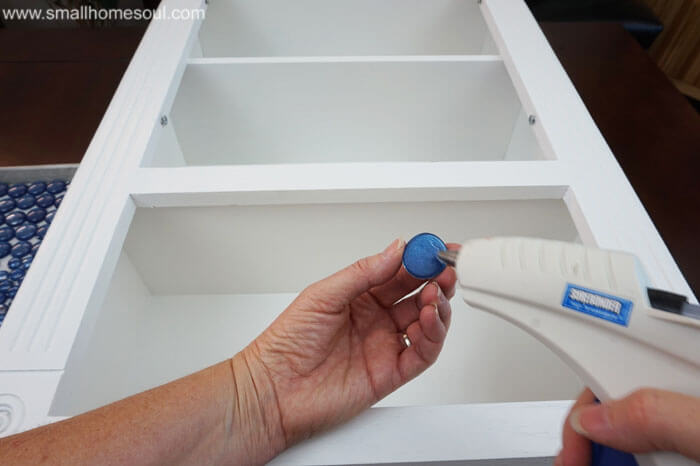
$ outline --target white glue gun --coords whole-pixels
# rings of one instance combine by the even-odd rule
[[[578,244],[529,238],[505,237],[467,241],[460,250],[438,253],[442,261],[455,267],[464,300],[471,307],[489,312],[508,320],[536,337],[562,358],[601,401],[623,397],[638,388],[651,387],[700,396],[700,307],[689,303],[685,297],[668,292],[647,288],[647,280],[639,262],[633,255],[587,247]],[[673,453],[660,452],[635,456],[640,466],[683,466],[697,463]]]

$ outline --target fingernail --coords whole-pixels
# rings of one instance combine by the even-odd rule
[[[579,434],[584,435],[596,434],[608,431],[610,428],[610,422],[607,413],[607,408],[603,405],[596,405],[594,406],[588,406],[578,409],[572,413],[570,420],[571,427]]]
[[[398,250],[402,249],[404,245],[404,240],[400,238],[396,238],[382,253],[382,255],[386,257],[390,256]]]
[[[445,298],[444,294],[441,288],[437,282],[433,282],[435,286],[437,289],[437,294],[438,300],[443,301]]]
[[[436,290],[436,303],[440,303],[448,301],[447,300],[441,288],[437,282],[434,281],[429,284],[435,286]]]
[[[396,248],[397,250],[401,250],[403,249],[405,245],[405,240],[404,242],[403,238],[399,237],[396,241]]]

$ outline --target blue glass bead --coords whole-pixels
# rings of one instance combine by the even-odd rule
[[[42,208],[33,208],[33,209],[28,212],[27,211],[26,218],[32,223],[37,223],[44,219],[46,216],[46,210]]]
[[[9,278],[9,274],[7,271],[3,270],[4,271],[0,271],[0,280],[6,280]],[[4,300],[0,299],[0,303],[1,302]]]
[[[21,209],[28,209],[32,207],[35,203],[36,200],[34,196],[30,194],[26,194],[26,195],[16,200],[16,206]]]
[[[30,269],[28,268],[32,266],[32,262],[34,259],[34,255],[32,254],[27,255],[29,256],[24,256],[22,259],[22,267],[24,270],[28,270]]]
[[[31,238],[36,234],[37,230],[36,225],[30,223],[28,224],[22,225],[16,228],[15,232],[15,236],[20,240],[27,240]]]
[[[54,204],[57,209],[60,205],[63,199],[63,195],[55,197],[55,201]]]
[[[16,205],[15,201],[13,199],[7,198],[8,199],[1,200],[0,203],[0,213],[5,213],[15,209]]]
[[[7,297],[6,293],[2,292],[0,292],[0,303],[4,303],[7,298]]]
[[[11,251],[11,255],[16,258],[20,258],[27,255],[31,252],[31,244],[26,241],[20,241],[12,246]]]
[[[5,292],[7,292],[10,288],[14,286],[14,284],[11,279],[10,281],[8,278],[8,280],[4,280],[0,281],[0,291]]]
[[[8,241],[13,238],[15,233],[13,228],[6,226],[2,226],[4,227],[0,227],[0,241]]]
[[[446,264],[439,260],[437,256],[437,252],[448,250],[445,244],[440,238],[433,234],[429,233],[422,233],[412,238],[406,245],[403,254],[403,264],[409,274],[418,279],[425,280],[433,278],[440,274],[445,269]]]
[[[9,186],[5,183],[0,183],[0,196],[4,196],[7,194]]]
[[[7,292],[8,295],[11,299],[15,297],[18,290],[18,286],[14,286],[10,288],[9,289]]]
[[[49,207],[53,205],[55,201],[55,199],[53,195],[49,193],[45,193],[40,196],[36,198],[36,202],[37,206],[44,208]]]
[[[35,196],[36,196],[42,193],[46,190],[46,183],[42,181],[38,181],[29,185],[28,190],[29,193]]]
[[[0,242],[0,258],[3,258],[7,256],[11,251],[11,247],[9,243],[7,242]]]
[[[27,219],[27,215],[20,211],[13,211],[5,216],[5,221],[7,225],[14,226],[20,225],[22,223]]]
[[[45,217],[45,221],[49,224],[52,222],[55,216],[55,211],[54,211],[47,213]]]
[[[48,225],[41,225],[37,230],[36,234],[39,239],[43,239],[48,230]]]
[[[46,189],[49,193],[56,194],[61,192],[65,190],[66,189],[66,185],[64,181],[60,180],[53,180],[48,184]]]
[[[25,270],[21,269],[17,269],[13,270],[10,274],[10,277],[12,280],[19,281],[23,280],[25,274]]]
[[[32,246],[31,254],[35,256],[38,250],[41,245],[41,242],[37,243]]]
[[[22,263],[20,259],[18,258],[12,258],[8,261],[8,265],[11,270],[21,267]]]
[[[27,186],[21,183],[17,183],[10,186],[7,193],[10,197],[14,198],[18,198],[26,194],[27,190]]]

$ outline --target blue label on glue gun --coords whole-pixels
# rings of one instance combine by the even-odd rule
[[[592,290],[571,284],[567,284],[562,304],[564,307],[615,323],[620,325],[627,326],[633,305],[632,302],[626,299]]]

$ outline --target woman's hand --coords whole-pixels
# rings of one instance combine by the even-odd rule
[[[442,348],[451,317],[450,299],[454,294],[456,275],[449,267],[418,293],[407,296],[426,282],[411,277],[400,264],[405,242],[396,240],[380,254],[365,258],[304,290],[290,306],[257,338],[241,353],[234,358],[234,375],[240,398],[243,385],[245,404],[257,400],[258,407],[250,408],[253,418],[261,416],[266,430],[258,438],[272,456],[293,443],[346,420],[375,403],[428,368],[436,359]],[[404,333],[410,341],[410,347],[404,343]]]
[[[656,451],[675,451],[700,463],[700,398],[660,390],[644,389],[637,391],[622,399],[599,404],[594,402],[596,396],[587,388],[572,408],[565,423],[563,433],[563,447],[555,462],[556,466],[589,466],[591,459],[591,440],[601,444],[632,453],[646,453]]]
[[[309,287],[250,345],[232,358],[182,378],[75,417],[0,439],[0,464],[119,464],[258,464],[266,462],[291,444],[312,434],[348,419],[416,376],[434,362],[442,347],[450,321],[449,297],[454,294],[455,272],[448,268],[432,283],[410,297],[405,297],[424,283],[409,276],[400,266],[404,243],[397,240],[382,253],[361,260],[349,267]],[[404,332],[413,344],[407,348],[403,342]]]

